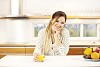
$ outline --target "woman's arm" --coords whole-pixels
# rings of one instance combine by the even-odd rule
[[[41,54],[42,47],[43,39],[45,32],[45,28],[43,29],[41,29],[38,34],[37,44],[36,45],[35,49],[33,53],[34,56],[35,52],[37,54]]]
[[[70,35],[68,30],[66,29],[63,30],[63,31],[61,44],[59,46],[54,46],[55,50],[54,48],[55,54],[56,55],[66,55],[68,53],[69,49],[69,37]],[[54,44],[56,45],[56,43]]]
[[[55,43],[58,48],[61,44],[60,35],[60,31],[56,31],[56,33],[54,35]]]
[[[35,49],[33,53],[35,63],[36,62],[38,62],[39,61],[38,56],[41,55],[42,46],[44,34],[45,32],[44,33],[45,29],[43,29],[39,31],[38,36],[37,43]]]

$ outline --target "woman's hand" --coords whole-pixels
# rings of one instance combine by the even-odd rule
[[[38,59],[38,56],[41,54],[35,53],[34,56],[34,61],[36,62],[40,61]]]
[[[61,45],[60,36],[60,31],[56,31],[56,33],[54,35],[55,42],[56,46],[60,46]]]
[[[56,39],[60,39],[60,31],[55,31],[54,38]]]
[[[37,53],[35,53],[34,56],[34,61],[37,62],[43,62],[44,60],[44,55],[41,55]]]

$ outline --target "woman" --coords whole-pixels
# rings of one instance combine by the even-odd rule
[[[48,26],[46,27],[48,28],[45,28],[39,31],[37,44],[35,50],[33,54],[34,54],[34,59],[37,60],[37,56],[42,54],[45,55],[51,55],[56,56],[57,55],[64,56],[68,53],[69,49],[69,43],[68,45],[69,35],[69,31],[68,30],[64,28],[64,26],[66,22],[66,17],[67,17],[65,13],[61,11],[59,11],[55,12],[52,16],[52,19],[50,21]]]

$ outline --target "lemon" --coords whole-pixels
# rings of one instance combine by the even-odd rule
[[[84,52],[84,54],[89,55],[92,53],[92,48],[86,48]]]
[[[100,53],[94,52],[91,54],[91,58],[94,59],[99,59],[99,54]]]
[[[38,61],[43,62],[44,60],[44,55],[39,55],[38,57]]]

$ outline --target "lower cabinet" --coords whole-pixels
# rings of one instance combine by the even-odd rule
[[[0,55],[0,59],[5,56],[7,55]]]
[[[2,48],[0,48],[0,55],[25,55],[25,48],[23,47],[19,48],[21,47],[10,47],[12,48],[6,47],[7,48],[4,47]]]
[[[69,49],[68,55],[83,55],[84,50],[82,49],[84,48],[80,48],[72,47]]]
[[[10,47],[12,48],[6,47],[7,48],[3,47],[1,48],[0,49],[0,57],[7,55],[33,55],[34,49],[34,47]],[[70,47],[68,54],[69,55],[83,55],[83,50],[84,52],[85,48],[80,48],[82,47],[78,48],[80,47],[76,48],[78,47]]]
[[[74,48],[70,48],[68,54],[69,55],[83,55],[84,49],[85,48],[76,48],[72,47]],[[34,49],[35,48],[26,48],[26,55],[33,55]]]
[[[26,47],[26,50],[25,55],[33,55],[34,49],[35,48],[30,47]]]
[[[17,48],[15,47],[0,47],[0,58],[1,58],[7,55],[25,55],[25,48],[23,46],[22,48],[18,47]]]
[[[34,49],[34,47],[0,47],[0,58],[1,58],[7,55],[33,55]]]

